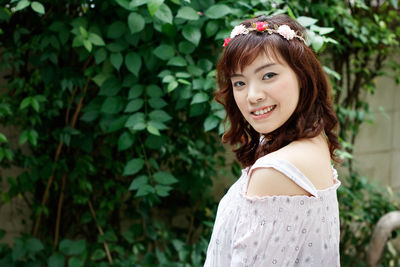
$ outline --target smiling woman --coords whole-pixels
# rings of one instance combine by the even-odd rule
[[[214,227],[207,254],[205,266],[339,266],[339,218],[336,191],[340,184],[336,171],[330,163],[335,159],[334,152],[339,145],[335,128],[337,124],[330,97],[330,89],[322,69],[313,52],[306,46],[303,34],[304,30],[298,23],[283,14],[272,17],[259,17],[244,22],[234,28],[230,37],[225,40],[225,49],[217,67],[219,89],[216,94],[216,100],[224,105],[231,126],[223,137],[223,141],[235,146],[234,151],[239,162],[245,167],[240,178],[230,189],[220,202]]]
[[[267,134],[272,132],[284,124],[290,117],[293,113],[297,105],[300,91],[296,75],[287,64],[283,63],[282,59],[276,62],[272,59],[268,58],[265,53],[261,53],[256,59],[241,72],[238,69],[231,77],[234,99],[241,113],[247,122],[259,133]]]

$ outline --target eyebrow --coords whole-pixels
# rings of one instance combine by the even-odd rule
[[[268,63],[266,64],[261,66],[256,69],[255,68],[254,74],[255,74],[262,70],[262,69],[276,65],[276,63]],[[241,74],[237,74],[235,73],[231,75],[231,78],[236,77],[243,77],[245,76]]]

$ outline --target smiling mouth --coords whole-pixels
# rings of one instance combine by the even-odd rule
[[[258,116],[263,115],[270,112],[276,108],[276,105],[272,105],[274,106],[270,106],[261,110],[258,110],[254,112],[251,112],[252,115]]]

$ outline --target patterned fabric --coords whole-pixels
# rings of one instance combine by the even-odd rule
[[[264,156],[256,161],[252,167],[242,170],[242,174],[238,181],[234,183],[220,202],[215,223],[206,258],[205,267],[246,266],[256,267],[261,266],[340,266],[339,253],[340,227],[338,205],[336,191],[340,184],[336,170],[332,167],[334,179],[334,185],[324,190],[317,190],[307,177],[291,163],[285,160]],[[313,196],[275,196],[251,197],[246,195],[249,177],[254,169],[272,167],[284,174],[309,193]]]

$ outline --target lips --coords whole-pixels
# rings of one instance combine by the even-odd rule
[[[276,106],[277,105],[271,105],[273,106],[264,107],[266,108],[255,110],[257,111],[252,111],[251,114],[255,116],[258,116],[266,114],[274,110]]]

